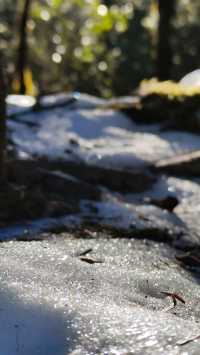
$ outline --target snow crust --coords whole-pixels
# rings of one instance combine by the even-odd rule
[[[13,242],[2,244],[0,249],[1,267],[0,279],[1,283],[0,297],[1,301],[1,322],[0,329],[1,353],[5,355],[33,355],[102,354],[126,354],[130,352],[137,354],[169,354],[176,355],[182,353],[177,343],[200,333],[197,322],[198,316],[198,285],[194,283],[187,273],[180,269],[172,260],[173,251],[165,246],[165,256],[160,245],[140,241],[116,240],[99,239],[97,234],[94,239],[82,240],[72,240],[65,234],[61,238],[53,238],[49,241],[25,243]],[[183,295],[186,301],[186,306],[177,304],[175,316],[173,310],[169,311],[170,299],[165,298],[160,291],[173,291]],[[82,261],[77,255],[88,248],[92,248],[92,252],[89,257],[103,262],[92,265]],[[184,347],[192,355],[198,353],[199,346],[198,342],[192,342]]]

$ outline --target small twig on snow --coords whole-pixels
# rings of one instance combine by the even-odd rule
[[[80,260],[87,263],[92,264],[99,263],[103,263],[103,261],[99,260],[95,260],[91,258],[83,257],[81,257]]]
[[[187,339],[183,341],[178,341],[176,344],[180,346],[182,346],[194,341],[198,339],[200,339],[200,335],[196,335],[198,336],[195,336],[191,338]]]
[[[163,291],[160,292],[165,295],[167,296],[165,297],[171,297],[173,302],[173,306],[174,308],[177,304],[177,300],[184,304],[186,303],[184,299],[179,295],[176,293],[169,292]]]

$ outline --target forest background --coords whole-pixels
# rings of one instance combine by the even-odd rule
[[[65,91],[79,91],[104,97],[127,95],[131,94],[143,78],[157,77],[162,80],[169,79],[178,80],[186,73],[199,67],[200,50],[199,31],[200,2],[196,0],[103,0],[18,0],[5,0],[0,2],[0,49],[3,54],[8,80],[8,93],[23,93],[35,95]]]

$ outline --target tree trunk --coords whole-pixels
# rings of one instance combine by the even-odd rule
[[[5,102],[6,96],[6,83],[3,65],[2,55],[0,52],[0,181],[4,179],[5,175],[5,159],[6,139],[6,100]]]
[[[165,80],[170,78],[173,56],[171,42],[171,40],[173,29],[172,21],[175,14],[176,4],[176,0],[158,0],[159,14],[158,37],[157,54],[156,73],[159,80]]]
[[[24,5],[23,11],[19,27],[19,40],[18,57],[17,68],[20,86],[19,91],[20,94],[25,94],[26,90],[24,79],[24,71],[26,67],[27,61],[27,51],[28,47],[27,42],[27,23],[29,16],[29,11],[31,3],[31,0],[25,0]]]

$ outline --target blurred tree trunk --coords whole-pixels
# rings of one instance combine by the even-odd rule
[[[5,158],[6,140],[6,91],[6,83],[4,69],[2,55],[2,53],[0,53],[0,181],[4,180],[5,174]]]
[[[19,81],[19,86],[20,84],[19,93],[21,94],[25,94],[26,90],[24,79],[24,71],[26,67],[27,61],[27,48],[28,50],[27,41],[27,24],[29,16],[29,12],[31,3],[31,0],[24,0],[24,6],[21,19],[20,21],[19,30],[19,38],[18,59],[17,66]]]
[[[114,1],[112,0],[103,0],[102,3],[103,4],[109,8],[110,7],[114,4]]]
[[[156,68],[156,72],[158,79],[163,80],[169,79],[172,65],[173,57],[171,42],[171,39],[173,31],[173,26],[172,21],[174,17],[176,8],[176,0],[158,0],[159,17],[158,32],[157,58]]]

